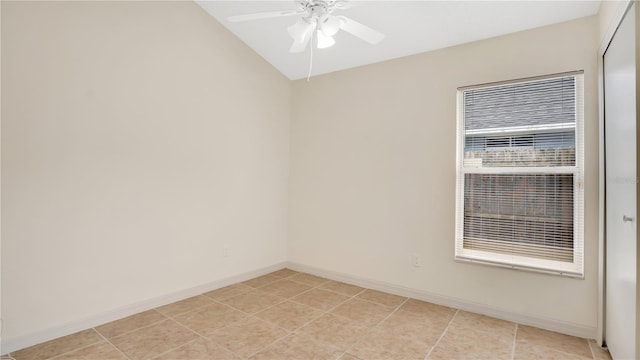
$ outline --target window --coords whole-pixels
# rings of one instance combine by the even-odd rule
[[[458,129],[456,227],[455,259],[582,277],[583,273],[583,98],[583,73],[572,73],[511,82],[462,88],[458,90]]]

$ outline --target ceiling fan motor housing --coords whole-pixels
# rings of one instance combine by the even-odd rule
[[[332,6],[336,1],[316,0],[308,0],[306,1],[299,1],[298,3],[301,9],[306,11],[306,15],[305,18],[309,19],[318,19],[325,15],[329,14],[336,8]]]
[[[295,41],[301,41],[304,37],[303,33],[307,31],[312,31],[315,27],[328,37],[334,36],[340,30],[340,19],[337,17],[330,14],[336,9],[337,1],[317,0],[298,1],[298,3],[301,11],[305,12],[302,19],[306,24],[299,22],[291,27],[290,32]]]

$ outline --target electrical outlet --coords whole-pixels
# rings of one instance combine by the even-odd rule
[[[224,247],[223,250],[223,256],[224,258],[228,258],[229,256],[229,249],[228,247]]]
[[[413,267],[421,267],[422,265],[422,260],[420,254],[414,253],[412,256],[412,263]]]

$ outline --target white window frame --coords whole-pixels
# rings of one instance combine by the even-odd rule
[[[456,206],[455,251],[455,260],[485,264],[523,270],[534,271],[579,278],[584,278],[584,125],[584,76],[582,70],[569,73],[565,73],[487,84],[458,88],[457,95],[457,139]],[[465,167],[464,156],[465,135],[464,118],[464,92],[469,90],[522,83],[567,76],[574,76],[576,80],[576,88],[575,166],[561,167],[483,167],[474,161],[468,161]],[[574,175],[573,236],[573,263],[567,262],[491,252],[464,248],[464,181],[466,174],[570,174]]]

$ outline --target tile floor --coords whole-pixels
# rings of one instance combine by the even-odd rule
[[[17,360],[72,359],[103,360],[135,360],[150,359],[161,360],[216,359],[340,359],[344,360],[373,359],[611,359],[595,342],[398,296],[359,287],[285,269],[164,306],[9,354]]]

